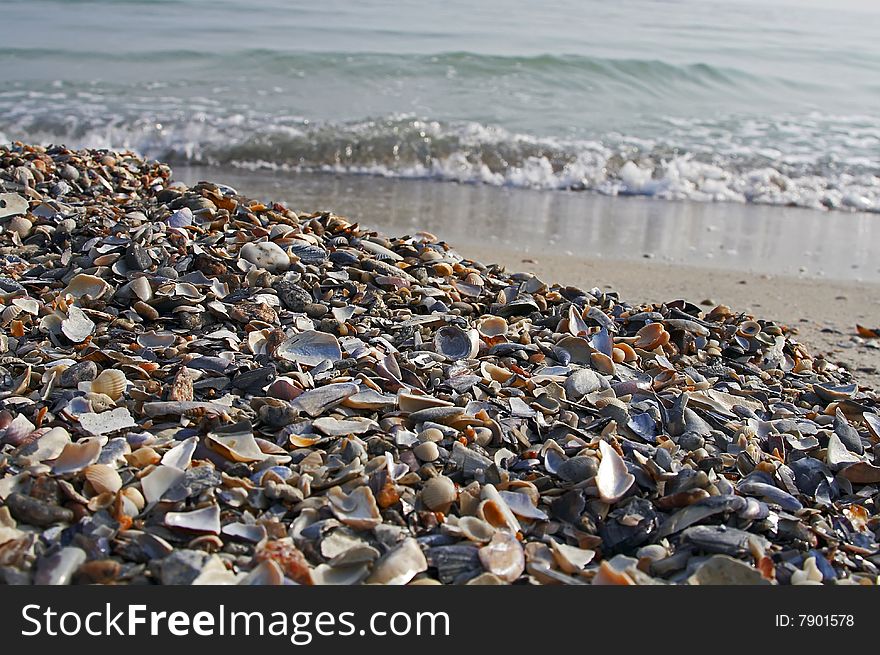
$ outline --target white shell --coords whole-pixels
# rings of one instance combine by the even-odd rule
[[[600,441],[599,444],[602,457],[595,480],[602,500],[607,503],[612,504],[621,499],[635,481],[635,477],[628,472],[625,462],[618,454],[614,448],[604,441]]]
[[[194,532],[213,534],[219,534],[221,530],[220,519],[220,510],[218,505],[212,505],[204,508],[187,512],[170,512],[165,515],[164,520],[164,524],[169,527],[183,529]]]
[[[523,573],[525,566],[525,558],[522,546],[513,534],[505,532],[496,532],[488,544],[479,549],[479,558],[485,570],[508,582],[513,582]]]
[[[400,544],[377,561],[370,575],[366,580],[367,584],[404,585],[411,581],[417,574],[427,570],[428,564],[422,549],[414,538],[409,537],[403,540]]]
[[[276,355],[283,359],[314,367],[328,360],[335,363],[343,358],[339,342],[334,335],[327,333],[310,330],[295,335],[282,343],[276,351]]]
[[[74,343],[80,343],[93,334],[96,326],[94,322],[90,320],[82,310],[74,305],[71,305],[68,309],[68,317],[61,321],[61,332]]]
[[[76,274],[70,281],[63,291],[62,295],[70,295],[77,299],[85,297],[93,299],[97,299],[101,297],[110,289],[110,285],[103,279],[92,275],[84,274]]]
[[[184,479],[185,471],[172,466],[158,466],[152,471],[140,480],[141,486],[145,500],[149,503],[159,502],[166,491]]]
[[[97,493],[115,493],[121,489],[122,485],[122,480],[117,471],[111,466],[104,464],[94,464],[85,468],[84,475],[91,484]]]
[[[90,437],[75,443],[68,443],[53,463],[53,474],[63,474],[77,472],[96,462],[101,453],[101,443],[98,438]]]
[[[377,503],[369,487],[362,485],[347,495],[338,487],[332,487],[327,494],[334,515],[345,524],[358,529],[371,529],[380,524],[382,520]]]
[[[465,359],[471,359],[476,356],[479,349],[478,333],[474,330],[463,330],[457,326],[447,325],[437,330],[433,340],[435,351],[449,360],[454,361]]]

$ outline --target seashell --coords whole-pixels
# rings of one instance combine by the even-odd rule
[[[284,272],[290,267],[290,258],[283,248],[270,241],[255,243],[247,243],[240,249],[239,254],[241,258],[257,266],[270,272]]]
[[[13,298],[11,305],[19,309],[24,312],[34,316],[38,316],[42,305],[41,302],[33,298],[27,297],[22,298]]]
[[[583,549],[563,544],[551,539],[550,546],[554,559],[558,567],[563,571],[567,573],[574,574],[582,570],[585,566],[591,562],[595,555],[595,551],[587,549]]]
[[[328,436],[343,436],[355,434],[362,434],[377,426],[375,422],[366,418],[356,417],[346,420],[342,420],[331,417],[322,417],[312,421],[312,427]]]
[[[26,438],[35,430],[35,425],[22,414],[18,414],[5,429],[3,433],[2,442],[7,443],[13,446],[18,446],[25,442]]]
[[[761,325],[755,321],[750,320],[740,323],[737,327],[737,334],[745,338],[752,338],[757,336],[762,331]]]
[[[420,495],[423,504],[430,510],[444,513],[448,513],[450,507],[456,501],[458,494],[454,483],[450,478],[443,476],[437,476],[426,481],[421,490]]]
[[[151,331],[139,335],[136,340],[141,347],[149,349],[170,347],[176,342],[177,338],[175,334],[168,332],[159,332]]]
[[[366,580],[366,584],[399,585],[404,585],[410,582],[414,577],[428,568],[428,562],[418,542],[413,537],[408,537],[376,562],[370,575]]]
[[[289,436],[288,440],[291,445],[298,448],[307,448],[321,441],[321,437],[312,437],[305,435],[299,435],[293,434]]]
[[[533,504],[532,500],[524,493],[508,491],[499,491],[501,497],[513,513],[519,517],[534,520],[548,520],[548,515]]]
[[[81,428],[94,435],[101,435],[137,426],[127,407],[120,407],[110,411],[104,411],[100,413],[84,413],[78,416]]]
[[[124,372],[117,369],[104,369],[92,382],[81,383],[80,389],[106,395],[114,401],[119,400],[125,391],[128,382]]]
[[[71,341],[75,343],[80,343],[84,341],[94,333],[95,329],[95,323],[88,318],[82,310],[74,305],[71,305],[68,309],[68,314],[67,318],[61,321],[60,330]]]
[[[211,505],[207,507],[187,512],[168,512],[164,518],[164,525],[171,528],[186,530],[192,532],[211,534],[220,534],[221,530],[220,519],[220,510],[218,505]]]
[[[857,386],[855,383],[844,385],[838,385],[813,383],[812,387],[815,394],[828,403],[849,399],[857,392]]]
[[[470,516],[464,516],[459,519],[457,526],[463,535],[468,539],[477,543],[486,543],[490,541],[497,530],[492,525],[485,521],[476,517]]]
[[[122,480],[115,468],[105,464],[93,464],[85,468],[83,472],[85,477],[89,482],[97,493],[109,493],[114,494],[120,490],[122,486]]]
[[[7,326],[16,318],[23,313],[23,309],[14,305],[8,305],[0,314],[0,325]]]
[[[313,569],[311,573],[314,585],[353,585],[360,584],[368,575],[370,571],[368,564],[360,564],[345,566],[332,566],[328,564],[321,564]]]
[[[485,570],[508,582],[514,582],[523,572],[525,568],[525,556],[521,545],[514,535],[506,532],[496,532],[488,544],[479,549],[479,558]]]
[[[496,381],[503,384],[515,376],[515,373],[507,369],[488,362],[482,362],[480,366],[480,372],[483,379],[490,382],[492,381]]]
[[[247,524],[238,522],[222,525],[221,533],[226,536],[254,543],[258,543],[265,539],[267,535],[266,529],[263,525],[253,524]]]
[[[569,306],[568,317],[568,332],[575,337],[580,336],[590,333],[590,326],[584,321],[582,314],[582,310],[574,304]]]
[[[493,484],[484,484],[481,490],[481,496],[483,500],[478,509],[478,516],[480,516],[496,527],[501,528],[505,528],[514,534],[521,531],[521,525],[503,498]]]
[[[62,451],[54,461],[52,470],[53,474],[60,475],[77,472],[95,463],[99,458],[101,451],[101,441],[95,437],[89,437],[74,443],[67,443]]]
[[[452,402],[436,398],[432,396],[408,393],[402,391],[397,394],[397,403],[401,411],[413,413],[425,409],[435,407],[448,407],[453,406]]]
[[[205,444],[211,449],[219,453],[229,460],[239,462],[255,462],[262,461],[268,457],[259,447],[253,435],[248,430],[227,435],[215,433],[210,433],[205,439]]]
[[[626,569],[621,568],[612,564],[606,560],[601,563],[598,571],[592,581],[592,585],[613,585],[617,586],[624,585],[635,585],[636,583],[628,573]]]
[[[471,359],[475,357],[479,349],[478,333],[474,330],[465,331],[456,326],[448,325],[437,330],[433,341],[435,351],[450,361],[456,361],[464,359]]]
[[[123,488],[121,494],[132,504],[138,514],[145,507],[146,501],[141,491],[131,485],[130,487]]]
[[[342,352],[337,338],[331,334],[309,330],[295,335],[281,343],[276,351],[276,355],[282,359],[313,367],[326,361],[335,362],[342,359]]]
[[[22,446],[16,458],[16,462],[22,466],[30,466],[44,461],[56,459],[71,441],[69,432],[62,427],[55,427],[42,434],[39,438]]]
[[[355,383],[336,383],[319,387],[300,395],[290,403],[293,408],[306,413],[310,416],[315,417],[343,402],[344,400],[358,392],[359,388]]]
[[[591,363],[596,370],[607,375],[614,375],[616,370],[614,362],[612,358],[605,354],[600,352],[593,352],[590,356]]]
[[[612,504],[621,499],[635,481],[635,477],[628,472],[625,462],[611,445],[604,441],[600,441],[599,446],[602,457],[595,480],[600,496],[604,502]]]
[[[140,479],[141,487],[144,499],[149,503],[154,503],[159,502],[164,494],[172,487],[183,481],[186,472],[173,466],[162,465],[155,468],[149,473]]]
[[[261,562],[237,583],[241,585],[277,586],[285,584],[285,580],[284,573],[279,564],[270,559]]]
[[[126,286],[128,290],[142,302],[149,302],[153,297],[153,291],[148,279],[145,277],[139,277],[130,281]]]
[[[0,193],[0,218],[5,218],[11,216],[23,215],[27,213],[29,206],[27,199],[16,193]]]
[[[86,298],[84,299],[96,300],[105,295],[111,288],[109,284],[101,278],[92,275],[84,274],[77,274],[69,281],[67,286],[61,291],[62,295],[70,295],[77,299]]]
[[[344,399],[342,405],[350,408],[357,409],[382,410],[394,407],[398,401],[398,397],[390,394],[385,394],[369,389],[365,389],[354,394]]]
[[[669,342],[670,336],[661,323],[648,323],[636,332],[636,338],[632,344],[635,348],[645,350],[653,350]]]
[[[592,350],[587,340],[581,337],[567,336],[561,339],[557,342],[556,347],[567,353],[570,362],[576,364],[586,365],[590,363],[590,357]]]
[[[185,470],[190,466],[192,460],[192,456],[198,444],[198,437],[193,436],[182,441],[164,453],[161,460],[161,465],[173,467],[178,469]]]
[[[425,462],[432,462],[438,459],[440,455],[440,452],[437,444],[431,441],[425,442],[417,445],[413,448],[413,452],[420,461]]]
[[[491,340],[497,337],[502,337],[506,335],[508,331],[508,324],[507,320],[501,317],[492,315],[485,315],[477,321],[477,329],[480,335],[488,340]]]
[[[332,487],[327,494],[333,514],[345,524],[355,528],[364,530],[371,529],[382,522],[378,506],[372,492],[369,487],[361,486],[347,495],[338,487]]]
[[[279,376],[266,387],[266,394],[270,397],[289,401],[294,399],[303,393],[303,389],[298,385],[294,379],[284,376]]]

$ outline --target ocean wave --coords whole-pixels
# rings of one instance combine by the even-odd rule
[[[832,116],[815,113],[799,116],[750,117],[721,116],[711,119],[661,118],[651,131],[639,133],[602,132],[582,138],[537,136],[475,121],[435,121],[402,114],[354,121],[314,123],[298,115],[275,112],[262,113],[247,106],[229,108],[211,98],[187,98],[184,105],[174,93],[129,98],[123,110],[108,107],[106,89],[57,89],[50,91],[10,90],[0,93],[0,138],[93,147],[128,148],[146,155],[178,163],[432,179],[451,182],[555,190],[591,191],[609,195],[639,195],[665,199],[769,204],[852,211],[880,212],[880,165],[874,156],[880,148],[880,129],[872,116]]]

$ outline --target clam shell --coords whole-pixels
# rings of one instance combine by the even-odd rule
[[[490,541],[494,535],[496,531],[492,525],[485,521],[476,517],[470,516],[464,516],[459,519],[458,524],[458,528],[465,537],[471,541],[479,543],[486,543]]]
[[[53,473],[58,475],[77,472],[96,462],[100,456],[101,448],[101,442],[98,438],[90,437],[81,440],[75,443],[68,443],[53,463]]]
[[[251,433],[247,432],[225,435],[214,433],[209,434],[205,440],[207,446],[232,461],[241,462],[257,462],[265,459],[269,456],[262,451]]]
[[[492,315],[484,315],[477,323],[477,330],[482,337],[489,339],[506,335],[509,327],[507,320],[501,317]]]
[[[94,464],[85,468],[83,472],[84,476],[91,484],[97,493],[115,493],[121,489],[123,483],[121,478],[115,468],[105,464]]]
[[[603,440],[599,444],[602,457],[595,480],[601,497],[604,502],[612,504],[621,499],[635,481],[635,477],[629,473],[624,461],[612,446]]]
[[[314,367],[326,361],[336,362],[342,359],[342,354],[339,342],[335,336],[327,333],[310,330],[295,335],[282,343],[275,352],[277,356],[288,361],[296,362],[304,365]]]
[[[157,348],[165,348],[174,344],[177,338],[176,335],[170,332],[159,332],[152,331],[141,334],[137,338],[137,343],[144,348],[150,349]]]
[[[16,458],[18,465],[27,466],[57,458],[70,442],[70,435],[64,427],[55,427],[42,434],[38,439],[23,446]]]
[[[355,528],[364,530],[373,528],[382,522],[382,518],[374,496],[369,487],[360,486],[349,494],[345,494],[339,487],[333,487],[327,494],[333,514],[345,524]]]
[[[218,505],[212,505],[207,507],[187,512],[168,512],[164,518],[164,523],[167,527],[186,530],[193,532],[211,534],[220,534],[221,530],[220,519],[220,509]]]
[[[427,570],[428,564],[425,555],[415,539],[408,537],[376,562],[370,575],[366,580],[366,584],[399,585],[404,585],[408,583],[418,574]]]
[[[77,274],[72,278],[62,292],[62,295],[70,295],[75,298],[98,299],[105,295],[110,289],[110,285],[103,279],[92,275],[84,274]]]
[[[574,574],[581,570],[592,561],[595,555],[595,551],[587,549],[583,549],[560,543],[554,540],[550,540],[550,546],[555,562],[560,569],[567,573]]]
[[[523,573],[525,566],[525,556],[521,545],[514,535],[506,532],[496,532],[488,544],[479,549],[479,558],[485,570],[508,582],[513,582]]]
[[[433,340],[435,351],[450,361],[456,361],[475,357],[479,349],[478,333],[474,330],[465,331],[456,326],[448,325],[437,330]]]
[[[68,307],[68,314],[67,318],[61,321],[61,332],[71,341],[75,343],[81,343],[94,333],[96,327],[94,322],[90,320],[82,310],[74,305]]]
[[[124,372],[117,369],[105,369],[93,380],[88,383],[80,383],[83,385],[88,385],[88,390],[94,393],[104,394],[109,397],[114,401],[119,400],[124,392],[128,382]]]
[[[438,476],[429,479],[423,486],[420,495],[423,504],[431,510],[446,513],[457,498],[457,491],[454,483],[450,478],[443,476]]]

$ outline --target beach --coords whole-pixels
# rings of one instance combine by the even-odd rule
[[[667,202],[641,198],[609,198],[586,193],[549,194],[535,191],[358,176],[176,167],[176,177],[190,184],[210,176],[256,197],[280,199],[294,208],[312,211],[331,210],[386,233],[428,230],[449,243],[465,257],[502,264],[510,271],[531,271],[549,282],[616,291],[629,301],[649,303],[684,298],[697,302],[708,300],[775,320],[797,331],[799,341],[853,372],[862,384],[877,387],[880,382],[880,343],[858,337],[855,326],[880,327],[880,275],[875,244],[880,242],[880,225],[875,216],[726,203]]]

